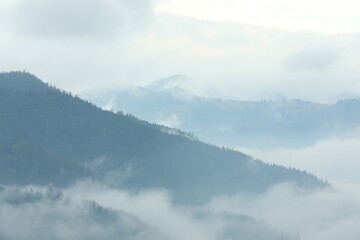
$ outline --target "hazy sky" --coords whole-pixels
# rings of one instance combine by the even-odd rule
[[[183,84],[185,88],[198,94],[239,99],[261,99],[282,96],[325,102],[334,101],[341,97],[360,95],[360,59],[359,31],[360,15],[356,13],[360,3],[351,0],[337,1],[301,1],[297,2],[280,0],[270,2],[263,0],[242,1],[226,0],[221,2],[212,0],[79,0],[75,1],[35,0],[2,0],[0,4],[0,67],[1,71],[18,70],[27,70],[46,81],[77,93],[82,93],[93,89],[147,84],[158,79],[180,73],[188,76],[189,80]]]
[[[195,1],[189,0],[167,0],[159,3],[156,7],[157,12],[164,13],[182,15],[200,18],[216,20],[227,20],[250,24],[279,28],[292,31],[296,31],[300,30],[307,31],[313,31],[327,33],[350,33],[359,32],[360,28],[360,20],[358,12],[360,5],[359,1],[353,0],[346,0],[342,1],[334,0],[330,1],[320,0],[305,0],[299,1],[277,0],[270,1],[266,0],[224,0],[220,2],[215,0],[199,0]]]

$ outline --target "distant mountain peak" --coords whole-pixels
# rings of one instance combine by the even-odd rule
[[[182,88],[178,85],[183,85],[181,84],[189,78],[185,75],[181,74],[177,74],[172,76],[160,79],[149,84],[150,85],[145,86],[145,88],[155,91],[161,91],[170,89],[175,88]]]

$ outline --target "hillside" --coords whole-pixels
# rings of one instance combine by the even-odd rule
[[[80,179],[90,178],[113,186],[134,190],[154,188],[166,188],[172,193],[175,200],[184,203],[194,203],[206,201],[217,195],[232,194],[242,191],[261,192],[275,184],[283,182],[293,182],[302,187],[322,187],[327,185],[314,176],[304,172],[275,165],[269,165],[238,152],[205,144],[179,131],[141,121],[132,116],[102,110],[94,105],[70,94],[45,84],[31,74],[18,72],[0,74],[0,184],[37,184],[44,185],[52,183],[58,186],[66,186]]]
[[[147,121],[161,123],[195,133],[202,140],[219,146],[242,147],[267,149],[276,148],[294,148],[310,146],[322,139],[337,137],[348,134],[360,127],[360,99],[352,99],[342,100],[334,104],[322,104],[297,100],[259,101],[246,101],[206,98],[193,95],[177,86],[178,82],[171,82],[172,78],[155,81],[152,85],[133,89],[114,90],[102,92],[101,91],[90,93],[85,97],[96,104],[104,108],[127,112]],[[153,88],[153,84],[161,87]]]

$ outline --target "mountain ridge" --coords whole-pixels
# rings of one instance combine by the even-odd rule
[[[300,100],[260,101],[243,101],[200,97],[187,92],[176,91],[176,87],[157,91],[141,87],[135,90],[131,89],[114,90],[95,94],[90,94],[85,97],[100,106],[110,105],[116,111],[123,111],[134,115],[149,122],[166,123],[170,126],[183,129],[196,135],[203,141],[220,146],[228,146],[234,148],[258,148],[262,149],[285,148],[303,148],[314,144],[320,140],[332,137],[339,137],[352,131],[360,126],[360,106],[357,99],[345,99],[333,104],[323,104]]]
[[[234,194],[241,191],[262,192],[277,183],[292,182],[300,186],[308,188],[326,187],[327,183],[306,172],[274,165],[266,164],[242,153],[214,146],[177,134],[164,133],[164,127],[139,120],[132,116],[102,110],[89,102],[49,86],[47,91],[34,92],[0,89],[0,150],[1,162],[0,183],[13,184],[44,184],[67,185],[82,179],[91,178],[117,187],[135,190],[158,188],[169,189],[176,201],[187,203],[203,202],[221,194]],[[33,75],[18,74],[24,78],[33,78]],[[0,74],[0,83],[4,75]],[[17,179],[10,176],[17,176]]]

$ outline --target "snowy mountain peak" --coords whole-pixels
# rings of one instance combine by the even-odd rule
[[[146,88],[154,91],[158,91],[167,90],[173,88],[179,88],[188,78],[188,77],[182,74],[178,74],[165,78],[163,78],[153,82],[146,86],[145,85]]]

